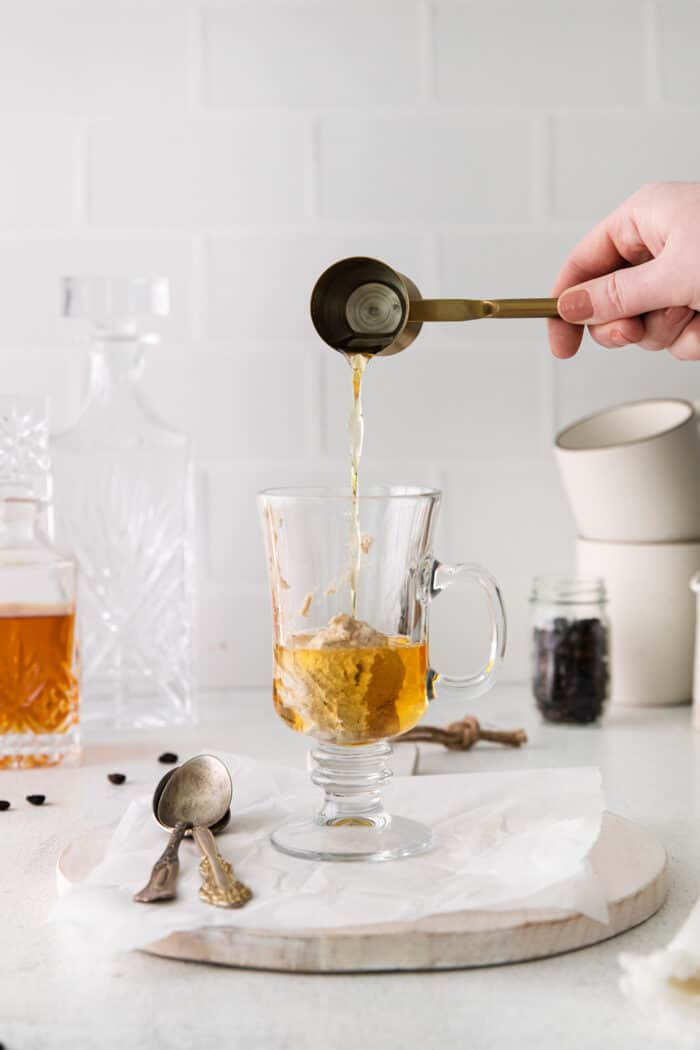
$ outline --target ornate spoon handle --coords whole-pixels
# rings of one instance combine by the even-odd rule
[[[193,828],[193,835],[202,853],[202,860],[200,864],[200,870],[203,880],[198,896],[205,902],[216,907],[236,908],[241,907],[251,899],[252,893],[248,887],[235,878],[232,866],[219,853],[213,836],[209,828],[198,826]]]
[[[174,899],[176,895],[176,883],[179,870],[178,850],[183,837],[192,824],[185,822],[179,822],[171,833],[164,851],[153,866],[149,880],[145,887],[133,896],[134,901],[148,903]]]

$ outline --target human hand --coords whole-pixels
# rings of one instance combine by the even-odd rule
[[[548,321],[550,345],[555,358],[568,358],[577,354],[586,324],[592,336],[602,347],[613,348],[632,343],[653,351],[667,348],[674,357],[683,360],[700,360],[700,297],[700,183],[665,182],[646,185],[624,202],[580,241],[561,269],[553,289],[562,319]]]

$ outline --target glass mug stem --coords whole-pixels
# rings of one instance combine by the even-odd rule
[[[375,744],[347,747],[321,744],[310,753],[315,764],[311,776],[312,782],[324,790],[324,803],[316,818],[323,826],[359,826],[381,828],[387,827],[391,819],[384,807],[382,799],[382,787],[393,775],[386,763],[393,750],[387,741],[382,741]]]

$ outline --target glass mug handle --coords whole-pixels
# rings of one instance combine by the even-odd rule
[[[466,698],[472,699],[481,695],[490,688],[495,674],[504,656],[506,644],[506,615],[499,587],[494,577],[484,568],[476,564],[468,563],[449,565],[430,558],[423,564],[423,578],[425,582],[426,603],[431,601],[451,585],[476,581],[486,596],[491,629],[488,659],[483,668],[475,673],[466,675],[444,675],[431,669],[428,676],[431,684],[438,680],[441,685],[461,690]]]

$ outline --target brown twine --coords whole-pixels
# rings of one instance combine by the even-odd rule
[[[473,716],[468,715],[459,721],[451,723],[445,728],[429,726],[417,726],[397,738],[397,742],[408,741],[442,743],[448,750],[463,751],[468,750],[478,741],[482,740],[517,748],[527,742],[527,733],[522,729],[509,731],[482,729],[478,720]]]

